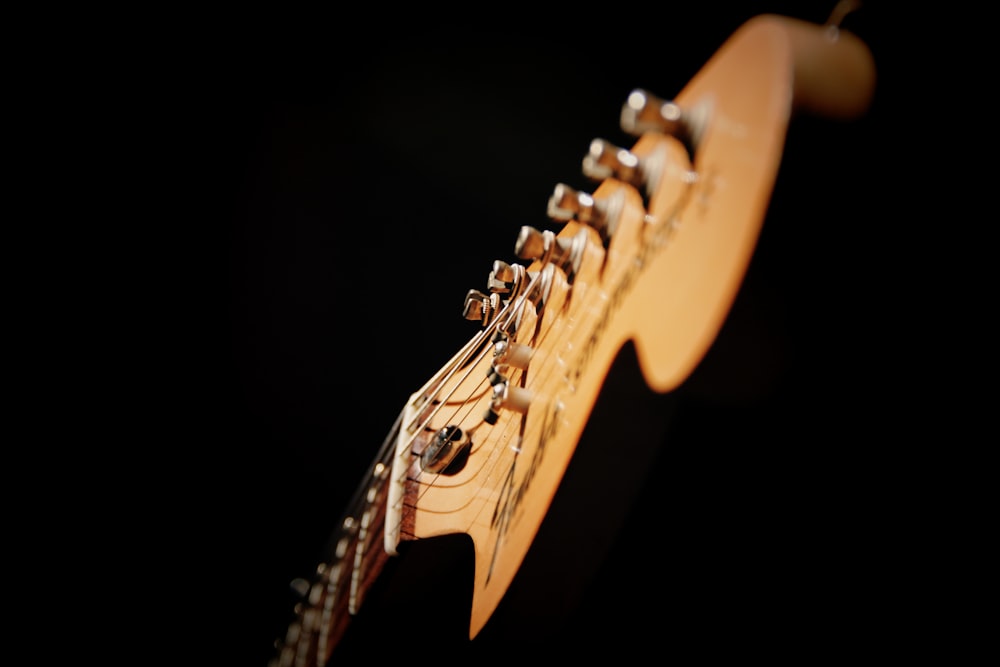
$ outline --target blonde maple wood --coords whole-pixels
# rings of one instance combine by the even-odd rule
[[[782,155],[790,117],[799,110],[841,120],[863,114],[872,100],[876,73],[870,51],[858,38],[846,32],[778,16],[759,16],[744,24],[673,99],[683,108],[705,112],[692,157],[676,138],[645,133],[631,149],[637,156],[661,165],[646,206],[639,190],[610,178],[592,193],[597,200],[616,200],[622,211],[614,234],[606,249],[595,230],[571,221],[558,233],[562,239],[586,235],[586,251],[576,274],[569,280],[561,270],[535,262],[528,271],[550,271],[553,285],[540,313],[528,304],[516,340],[535,349],[528,369],[511,373],[510,381],[532,391],[532,404],[525,414],[504,410],[495,426],[485,426],[481,418],[491,399],[481,382],[491,363],[485,356],[463,381],[454,380],[445,393],[454,406],[468,407],[458,425],[473,433],[471,455],[460,473],[448,476],[416,472],[417,481],[411,483],[413,539],[466,532],[474,543],[476,562],[469,635],[474,638],[488,620],[520,567],[556,492],[614,358],[627,340],[634,340],[642,372],[650,388],[660,393],[675,389],[699,363],[717,335],[740,286],[763,223]],[[455,422],[454,415],[444,409],[431,425],[434,430]]]

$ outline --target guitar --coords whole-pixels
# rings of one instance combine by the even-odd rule
[[[310,578],[294,582],[301,596],[286,633],[276,641],[275,666],[322,665],[337,661],[338,651],[384,574],[419,542],[459,535],[471,542],[474,559],[466,630],[471,641],[482,633],[518,573],[548,513],[615,362],[626,345],[633,351],[644,383],[656,394],[668,394],[688,378],[710,349],[728,315],[752,257],[768,209],[790,118],[798,112],[845,120],[863,116],[872,99],[876,77],[871,53],[861,40],[833,24],[822,26],[774,15],[752,18],[728,39],[681,91],[668,100],[646,90],[634,90],[621,107],[622,129],[638,138],[630,148],[595,139],[583,159],[583,171],[596,185],[589,193],[559,183],[550,197],[548,211],[559,231],[522,227],[515,240],[515,261],[495,261],[484,288],[467,293],[464,316],[480,325],[475,335],[405,403],[329,542],[329,549]]]

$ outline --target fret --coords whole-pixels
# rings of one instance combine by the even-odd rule
[[[366,479],[358,488],[350,505],[350,511],[345,513],[330,542],[328,558],[316,568],[303,600],[295,607],[295,620],[290,624],[284,639],[278,642],[276,656],[270,663],[270,667],[313,667],[326,664],[338,643],[342,640],[367,593],[388,561],[388,555],[381,546],[385,517],[388,468],[384,462],[391,453],[401,416],[370,468]]]
[[[364,598],[388,558],[383,546],[383,530],[385,525],[388,488],[387,480],[390,469],[379,462],[365,498],[367,506],[361,518],[356,547],[354,554],[351,578],[349,609],[351,614],[358,613]]]

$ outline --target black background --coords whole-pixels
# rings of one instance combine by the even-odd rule
[[[834,6],[827,2],[747,2],[552,16],[500,16],[496,7],[459,21],[426,15],[387,29],[377,7],[338,19],[217,23],[160,54],[163,169],[157,169],[153,244],[167,260],[150,325],[154,341],[135,355],[143,382],[135,436],[156,448],[154,503],[154,548],[178,572],[182,605],[168,623],[184,646],[202,641],[228,657],[214,664],[265,665],[295,603],[288,582],[313,571],[328,537],[406,399],[477,330],[461,316],[466,290],[483,288],[493,259],[511,260],[519,226],[546,227],[545,202],[557,181],[588,190],[579,162],[594,136],[630,146],[617,118],[628,91],[641,86],[665,97],[677,93],[738,26],[756,14],[771,12],[822,23]],[[902,93],[901,59],[881,4],[869,3],[844,22],[871,46],[880,76],[870,114],[850,123],[795,117],[768,218],[749,276],[719,340],[690,381],[668,398],[646,396],[625,358],[613,379],[623,387],[596,416],[612,436],[589,440],[580,463],[552,511],[571,532],[547,524],[511,594],[477,642],[464,643],[462,545],[447,545],[404,574],[419,580],[421,605],[378,606],[364,619],[374,655],[418,647],[453,655],[513,658],[521,651],[587,646],[663,652],[738,650],[765,656],[791,651],[789,637],[846,654],[878,634],[884,639],[907,592],[895,542],[907,520],[895,492],[900,463],[898,386],[903,385],[911,264],[899,246],[913,222],[898,213],[893,115]]]

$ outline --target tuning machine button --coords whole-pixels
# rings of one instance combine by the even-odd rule
[[[516,264],[510,264],[501,260],[495,260],[487,280],[487,286],[490,293],[503,295],[504,300],[515,297],[523,288],[528,277],[528,273],[523,266]]]
[[[515,287],[518,274],[514,267],[507,263],[500,260],[496,260],[488,277],[487,283],[489,291],[493,293],[501,293],[506,294],[511,292]]]
[[[489,323],[493,314],[498,310],[500,303],[500,298],[498,294],[494,293],[487,295],[477,290],[473,289],[468,291],[464,304],[463,315],[467,320],[476,321],[481,321],[485,324]]]
[[[565,184],[559,183],[555,188],[548,202],[548,214],[553,220],[564,222],[575,219],[594,228],[599,234],[603,240],[607,241],[613,232],[616,221],[616,216],[611,215],[607,201],[595,199],[590,193],[578,191]]]
[[[549,230],[542,231],[530,226],[522,226],[515,244],[515,253],[518,257],[527,261],[541,260],[565,267],[570,263],[573,252],[573,244],[571,240],[559,237]]]
[[[583,173],[594,180],[603,180],[612,177],[640,188],[646,181],[640,158],[626,149],[615,145],[603,139],[598,138],[591,142],[588,153],[583,160]]]
[[[574,218],[583,223],[598,227],[602,227],[606,221],[607,215],[607,209],[603,202],[596,201],[590,193],[578,191],[565,184],[561,183],[556,185],[553,192],[548,201],[548,214],[552,219],[565,222]]]
[[[637,136],[649,131],[657,132],[673,136],[682,142],[693,157],[695,144],[699,140],[706,110],[705,105],[698,105],[686,110],[673,101],[663,99],[643,89],[635,89],[629,95],[622,108],[620,119],[621,128],[627,133]]]
[[[583,161],[583,173],[595,180],[601,181],[607,178],[614,178],[639,187],[644,181],[642,170],[642,164],[638,156],[628,150],[603,139],[594,139],[590,144],[590,149]]]
[[[648,200],[664,173],[666,154],[665,150],[655,150],[641,158],[634,153],[602,139],[596,139],[591,142],[589,153],[583,160],[583,173],[593,179],[599,180],[613,178],[633,186]]]
[[[658,97],[642,89],[635,89],[629,95],[621,110],[620,124],[622,129],[627,133],[638,136],[648,131],[654,131],[675,136],[687,134],[683,113],[681,108],[678,104]]]

